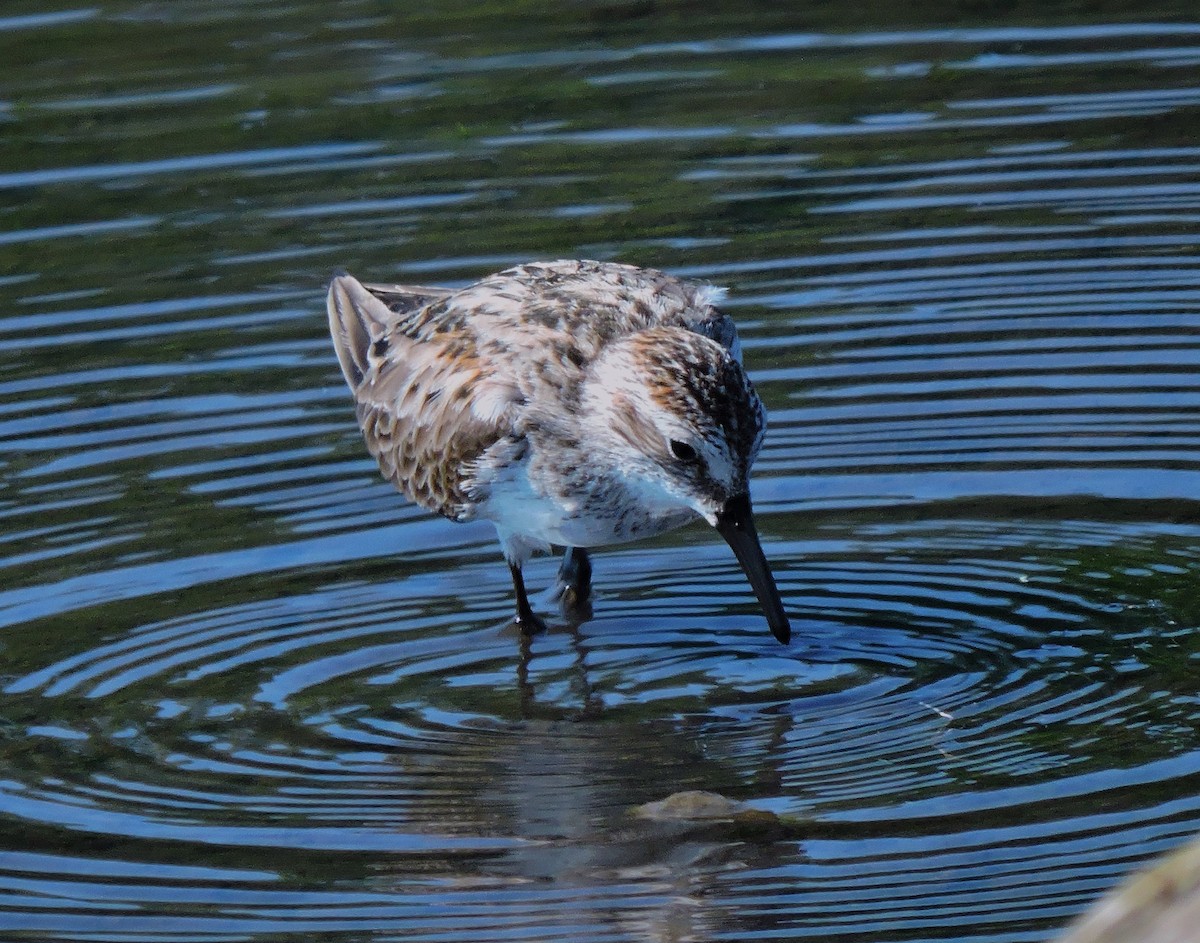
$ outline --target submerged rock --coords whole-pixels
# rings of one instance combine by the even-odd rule
[[[729,840],[743,840],[781,837],[792,829],[774,813],[756,808],[713,792],[693,790],[675,793],[663,799],[634,807],[630,811],[630,815],[649,823],[657,823],[660,827],[693,833],[700,831]]]
[[[744,803],[733,800],[717,793],[699,790],[676,792],[663,799],[634,807],[630,813],[636,817],[656,821],[667,821],[731,820],[751,809]]]

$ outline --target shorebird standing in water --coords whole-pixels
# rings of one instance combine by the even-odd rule
[[[787,643],[791,627],[755,530],[748,491],[748,473],[763,441],[765,410],[742,366],[735,324],[715,307],[722,291],[678,280],[662,272],[594,261],[557,261],[513,267],[460,290],[363,284],[348,274],[335,275],[328,290],[328,314],[338,359],[355,399],[362,433],[384,476],[416,503],[458,522],[484,518],[494,523],[512,575],[517,605],[516,621],[526,632],[544,628],[529,604],[521,569],[533,552],[566,547],[559,588],[566,600],[586,601],[592,572],[586,549],[654,535],[703,517],[728,541],[751,583],[776,638]]]

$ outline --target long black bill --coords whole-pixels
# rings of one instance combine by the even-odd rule
[[[717,517],[716,529],[730,546],[743,569],[765,613],[771,632],[778,641],[785,644],[790,641],[791,629],[777,587],[762,548],[755,528],[749,494],[741,494],[730,499]]]

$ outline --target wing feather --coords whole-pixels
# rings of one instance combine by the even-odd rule
[[[331,281],[327,304],[335,350],[356,402],[359,424],[369,451],[376,459],[384,476],[419,505],[457,520],[469,520],[479,499],[476,466],[484,452],[512,436],[512,408],[521,398],[490,366],[471,333],[462,324],[436,322],[429,309],[449,293],[421,288],[409,296],[398,285],[379,292],[342,273]],[[486,410],[474,408],[477,403],[490,403]]]
[[[453,294],[453,289],[427,286],[416,286],[387,284],[364,284],[363,287],[397,315],[407,315],[434,302],[443,300]]]

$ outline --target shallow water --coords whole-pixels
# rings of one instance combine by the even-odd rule
[[[0,736],[0,925],[8,939],[121,941],[344,940],[1044,940],[1134,865],[1200,829],[1200,289],[1199,23],[1188,4],[1155,4],[1133,21],[1115,5],[1001,17],[984,4],[947,14],[862,5],[841,14],[587,1],[550,13],[454,4],[408,14],[370,3],[9,4],[0,25],[0,467]],[[509,631],[510,585],[490,528],[435,520],[397,498],[367,459],[325,330],[322,284],[336,265],[376,279],[456,285],[517,260],[578,255],[641,263],[725,285],[772,427],[753,482],[760,529],[797,631],[789,649],[775,644],[728,549],[704,527],[596,554],[596,615],[574,633],[560,626],[524,651]],[[793,818],[786,836],[647,830],[625,812],[681,789],[714,790]],[[530,565],[532,586],[553,582],[554,560]]]

